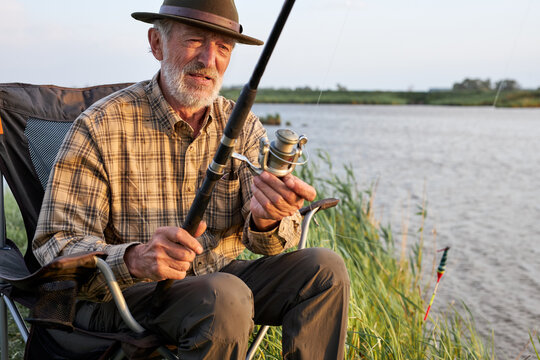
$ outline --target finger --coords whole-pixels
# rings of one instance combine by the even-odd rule
[[[167,275],[162,278],[158,279],[153,279],[154,281],[167,280],[167,279],[174,280],[180,280],[184,279],[187,275],[187,272],[183,271],[173,271],[171,270]]]
[[[250,210],[252,214],[253,215],[259,218],[266,219],[271,219],[272,217],[264,208],[261,204],[261,201],[258,200],[261,196],[260,192],[253,189],[253,195],[251,199],[250,206]]]
[[[202,220],[201,221],[198,225],[198,227],[196,231],[195,232],[194,237],[196,238],[202,235],[205,231],[207,227],[206,221]]]
[[[186,272],[190,269],[192,263],[195,258],[195,252],[182,245],[168,241],[168,245],[161,248],[164,252],[156,258],[155,264],[155,268],[153,271],[154,276],[165,279],[182,279],[186,276]]]
[[[184,265],[177,268],[177,265],[173,265],[173,263],[169,264],[163,263],[153,269],[149,270],[147,278],[152,280],[157,281],[168,279],[172,279],[179,280],[185,278],[188,270],[184,270]]]
[[[316,190],[310,185],[306,183],[302,180],[291,174],[287,174],[282,180],[288,188],[294,192],[299,196],[308,201],[313,201],[316,196]]]
[[[170,272],[185,273],[191,268],[191,262],[185,261],[171,261],[167,263]],[[178,275],[176,276],[180,275],[182,274],[176,274]]]
[[[261,197],[258,199],[262,206],[270,212],[279,214],[279,217],[272,217],[276,219],[291,215],[303,205],[303,199],[299,197],[293,192],[278,178],[271,174],[267,173],[267,176],[259,176],[257,180],[254,180],[254,183],[262,192],[269,201]],[[265,177],[269,181],[265,181]]]
[[[253,193],[252,202],[250,205],[250,210],[257,216],[261,218],[266,219],[280,220],[284,217],[291,215],[296,211],[296,207],[292,206],[289,204],[278,206],[271,200],[267,193],[267,192],[276,193],[270,189],[260,190],[254,182],[253,187]],[[281,200],[282,203],[286,203],[282,198]],[[263,187],[266,185],[262,184],[260,185]]]
[[[126,252],[127,258],[125,256],[126,264],[130,272],[134,277],[151,279],[156,281],[166,279],[181,279],[185,277],[186,273],[190,266],[191,261],[178,260],[168,254],[170,247],[183,247],[184,253],[193,258],[195,256],[193,251],[187,249],[181,245],[172,242],[165,239],[162,234],[158,233],[151,241],[153,245],[145,244],[140,244],[131,248]]]
[[[296,211],[299,200],[303,200],[297,194],[292,191],[279,179],[270,173],[265,172],[254,179],[254,183],[275,206],[285,211],[290,212],[293,207]]]
[[[156,232],[150,243],[146,244],[148,249],[147,254],[152,260],[158,264],[167,264],[172,261],[193,261],[196,255],[194,251],[179,243],[172,241],[166,237],[166,233],[162,230]]]
[[[171,242],[182,245],[200,255],[203,251],[201,244],[192,236],[188,232],[183,229],[176,227],[163,227],[156,230],[156,233],[161,235]]]
[[[181,261],[191,262],[195,259],[196,253],[192,250],[188,248],[181,244],[174,243],[170,243],[170,245],[164,249],[166,257],[162,260],[174,262]]]
[[[254,224],[257,231],[267,231],[276,227],[280,220],[278,219],[272,219],[262,207],[254,196],[251,199],[250,208],[251,214],[251,218]]]
[[[189,234],[188,232],[183,229],[179,228],[176,234],[176,242],[187,247],[187,248],[192,250],[196,253],[198,254],[202,254],[203,250],[202,246],[201,245],[197,239]]]
[[[187,271],[177,270],[170,267],[166,267],[166,268],[159,270],[150,272],[145,278],[151,279],[151,280],[155,281],[159,281],[169,279],[176,280],[180,280],[185,278],[187,274]]]
[[[291,190],[283,183],[283,181],[274,175],[266,171],[263,171],[260,175],[254,178],[254,182],[256,179],[265,184],[273,189],[277,192],[283,193]]]

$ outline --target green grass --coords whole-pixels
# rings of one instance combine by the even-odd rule
[[[6,189],[4,198],[5,204],[6,230],[7,237],[12,240],[18,245],[19,249],[24,252],[26,248],[26,233],[21,214],[12,193]],[[23,359],[25,343],[19,334],[16,326],[12,319],[11,315],[8,310],[8,332],[9,354],[9,359]],[[23,317],[28,316],[28,311],[26,308],[20,307]]]
[[[22,217],[14,197],[10,190],[8,188],[5,192],[4,200],[5,202],[5,214],[7,227],[6,229],[8,238],[15,242],[23,253],[26,249],[26,233]]]
[[[536,358],[540,360],[540,337],[536,332],[534,333],[530,333],[529,336],[530,342],[532,346]],[[536,344],[537,342],[538,344],[538,345]]]
[[[341,201],[338,207],[321,212],[316,215],[319,226],[311,225],[308,246],[331,248],[343,257],[349,270],[351,282],[351,294],[348,335],[346,345],[346,359],[401,360],[446,359],[495,359],[492,339],[484,339],[478,335],[473,317],[465,305],[449,309],[441,315],[432,315],[425,324],[423,318],[426,306],[424,300],[431,295],[432,283],[423,288],[422,275],[426,276],[421,267],[423,254],[423,230],[417,233],[416,245],[406,254],[403,238],[400,242],[395,240],[390,227],[381,226],[374,217],[371,191],[360,191],[354,177],[352,167],[345,167],[344,176],[337,176],[331,167],[331,161],[326,155],[319,155],[319,161],[299,168],[299,176],[317,188],[319,198],[338,197]],[[24,243],[24,228],[11,194],[6,193],[8,235],[19,243]],[[281,332],[279,327],[273,327],[270,331],[257,354],[256,359],[281,359]],[[22,359],[24,345],[21,339],[15,335],[14,325],[10,322],[11,359]],[[424,219],[427,215],[425,205],[420,204],[417,214]],[[531,333],[530,340],[532,345],[540,343],[540,338]],[[317,164],[323,164],[323,170]]]
[[[313,104],[317,103],[328,104],[355,104],[378,105],[416,105],[420,104],[431,105],[474,106],[492,106],[496,97],[496,91],[492,90],[486,91],[465,90],[453,91],[422,92],[376,91],[346,91],[326,90],[322,91],[305,89],[258,89],[256,103],[284,103]],[[540,107],[540,90],[516,90],[514,91],[502,91],[499,95],[496,105],[498,107]],[[220,93],[225,97],[236,100],[240,92],[239,88],[223,88]]]

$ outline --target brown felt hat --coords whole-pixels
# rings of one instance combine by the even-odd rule
[[[181,22],[186,24],[213,31],[229,36],[241,43],[252,45],[262,45],[263,41],[242,34],[243,29],[238,20],[238,13],[233,0],[165,0],[160,8],[159,13],[139,12],[132,13],[132,17],[143,22],[152,23],[159,19],[169,19]]]

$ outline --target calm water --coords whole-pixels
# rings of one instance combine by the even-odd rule
[[[428,203],[428,230],[436,229],[436,237],[428,236],[426,254],[432,258],[435,247],[451,246],[446,274],[442,281],[434,307],[440,311],[453,301],[463,301],[471,308],[482,334],[490,336],[493,329],[499,359],[515,359],[527,344],[529,332],[540,328],[540,182],[537,175],[540,171],[540,109],[509,109],[409,106],[278,105],[256,104],[253,110],[258,115],[279,112],[283,120],[292,122],[290,128],[309,137],[309,149],[323,149],[330,154],[336,168],[345,163],[352,163],[361,188],[366,190],[374,181],[378,181],[375,203],[377,216],[383,223],[391,223],[394,231],[400,232],[405,222],[413,232],[419,219],[414,214],[425,193]],[[269,136],[274,139],[275,127],[269,127]]]

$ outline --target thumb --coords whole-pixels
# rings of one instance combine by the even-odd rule
[[[202,235],[205,231],[207,227],[207,225],[205,221],[201,220],[196,231],[195,232],[194,237],[196,238]]]

